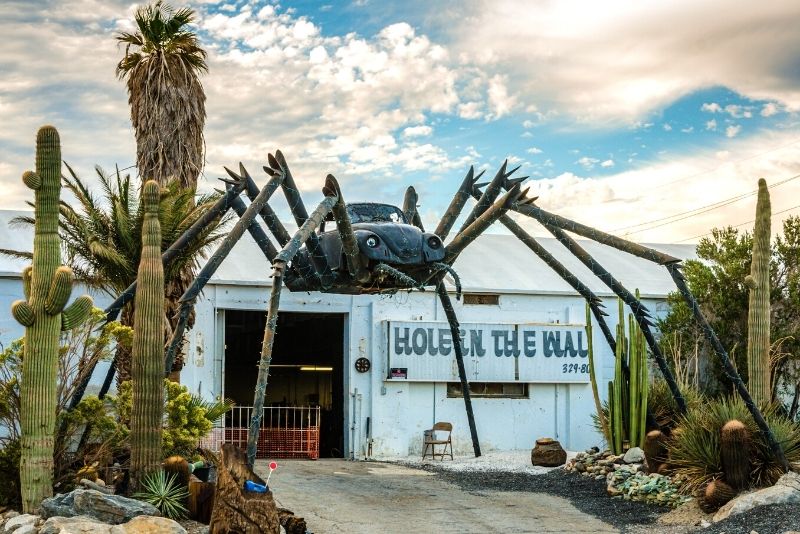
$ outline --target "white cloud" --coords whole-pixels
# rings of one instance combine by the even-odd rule
[[[764,117],[769,117],[774,115],[779,112],[778,106],[774,102],[770,102],[765,104],[759,114]]]
[[[706,130],[715,131],[717,128],[717,120],[713,119],[708,121],[705,124],[705,128]]]
[[[429,14],[451,38],[461,56],[494,71],[509,73],[509,92],[517,97],[523,107],[536,103],[543,109],[556,109],[586,121],[607,124],[608,120],[628,121],[637,119],[679,97],[710,86],[724,86],[750,98],[773,100],[800,110],[800,73],[796,67],[800,36],[796,28],[800,12],[800,2],[737,3],[734,9],[726,0],[655,2],[587,2],[580,0],[535,3],[535,9],[517,0],[471,0],[448,3]],[[459,25],[450,23],[458,15]]]
[[[535,124],[533,121],[529,120],[525,120],[524,122],[523,120],[522,126],[527,129],[528,129],[532,128]]]
[[[599,159],[593,158],[586,156],[580,158],[575,162],[582,166],[586,169],[592,169],[595,165],[601,161]]]
[[[736,118],[751,118],[752,116],[751,108],[749,107],[737,105],[727,105],[724,109],[731,117]]]
[[[547,210],[639,242],[674,242],[710,232],[712,228],[738,224],[753,220],[756,200],[754,195],[707,212],[686,217],[681,220],[645,231],[637,231],[657,224],[633,228],[626,227],[679,214],[739,195],[757,190],[757,178],[764,176],[770,185],[796,175],[800,164],[800,145],[790,143],[796,139],[796,133],[767,134],[759,138],[726,139],[723,150],[702,150],[677,158],[672,154],[648,165],[600,178],[565,173],[553,178],[545,178],[531,182],[531,196],[539,196],[538,205]],[[800,179],[781,184],[772,190],[773,214],[796,205],[796,198],[800,197]],[[791,215],[799,215],[800,211],[795,210],[773,216],[773,227],[778,228],[780,221]],[[739,229],[752,229],[749,223]],[[532,231],[537,226],[530,224]]]
[[[613,167],[615,163],[614,162],[611,158],[600,163],[600,166],[604,168],[608,168]]]
[[[488,86],[488,106],[490,111],[489,118],[499,118],[510,113],[516,103],[515,97],[509,94],[506,84],[506,76],[498,75],[493,76],[489,81]]]
[[[668,123],[664,123],[663,126],[664,131],[670,131],[673,129],[671,125]]]
[[[534,154],[540,154],[544,151],[537,147],[531,147],[526,150],[527,153]]]
[[[682,128],[681,131],[683,133],[691,133],[694,131],[694,127],[692,126],[688,126],[690,127]]]
[[[725,133],[727,138],[732,138],[738,135],[741,130],[741,126],[739,125],[731,125],[726,128],[726,129]]]
[[[723,108],[717,103],[716,102],[713,102],[709,103],[704,103],[701,107],[701,111],[706,112],[714,113],[721,112]]]
[[[432,127],[425,125],[422,125],[405,128],[403,131],[403,137],[422,137],[431,135],[433,131]]]

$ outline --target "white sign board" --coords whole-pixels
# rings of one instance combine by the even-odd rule
[[[583,325],[537,324],[477,324],[463,323],[460,328],[466,374],[469,381],[493,382],[585,383],[589,381],[588,356],[586,334]],[[414,381],[459,381],[459,376],[449,323],[431,322],[402,322],[388,321],[388,368],[387,379]]]

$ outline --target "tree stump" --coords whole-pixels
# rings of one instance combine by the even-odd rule
[[[188,498],[188,509],[190,518],[204,524],[209,524],[213,508],[215,491],[216,491],[216,484],[212,482],[204,482],[192,475],[189,481],[188,488],[189,497]]]
[[[209,534],[278,534],[280,525],[276,508],[271,492],[257,493],[243,490],[245,481],[250,480],[262,485],[266,483],[248,467],[245,452],[230,444],[222,444],[221,463],[217,468],[218,474],[216,491],[209,529]]]

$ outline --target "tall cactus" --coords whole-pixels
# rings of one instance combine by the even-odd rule
[[[61,178],[60,140],[57,130],[51,126],[44,126],[37,132],[36,151],[36,172],[28,171],[23,174],[23,182],[35,193],[35,229],[32,264],[22,272],[25,299],[14,302],[11,308],[12,314],[19,323],[26,327],[23,360],[22,382],[20,388],[22,447],[20,465],[20,477],[24,512],[33,512],[43,499],[52,495],[53,471],[53,455],[57,398],[57,374],[60,332],[80,325],[88,316],[93,303],[89,296],[81,296],[65,309],[72,287],[73,275],[69,267],[61,266],[60,241],[58,231]]]
[[[164,374],[164,275],[161,257],[161,233],[158,214],[160,190],[157,182],[152,180],[145,183],[142,192],[142,202],[144,209],[144,217],[142,229],[142,247],[135,301],[134,334],[132,352],[132,373],[133,403],[131,417],[131,480],[134,488],[147,473],[160,468],[162,448],[162,423],[164,400],[163,382]]]
[[[646,341],[642,332],[633,317],[629,316],[627,338],[623,304],[619,299],[619,320],[617,326],[615,371],[614,380],[608,383],[609,392],[608,413],[609,446],[616,455],[624,452],[624,443],[628,442],[631,447],[640,447],[644,445],[646,433],[646,414],[649,383],[646,357],[647,359]],[[630,371],[627,380],[623,372],[623,362],[627,362]]]
[[[608,443],[611,443],[611,436],[605,414],[603,410],[598,388],[593,348],[593,331],[591,311],[588,300],[586,306],[586,323],[585,330],[587,338],[588,360],[590,378],[595,406],[598,418],[604,437]]]
[[[771,212],[770,198],[766,182],[763,178],[758,181],[758,194],[755,224],[753,234],[753,243],[751,272],[744,281],[749,288],[748,335],[747,360],[749,381],[748,388],[756,404],[762,407],[771,400],[770,373],[770,258]]]

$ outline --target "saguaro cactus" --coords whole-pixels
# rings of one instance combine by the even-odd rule
[[[32,264],[22,272],[25,299],[14,302],[11,309],[13,317],[26,328],[20,394],[21,409],[20,422],[22,432],[20,470],[21,486],[24,512],[33,512],[43,499],[52,495],[53,454],[57,398],[57,372],[60,332],[80,325],[88,316],[92,306],[92,298],[83,295],[65,308],[71,292],[73,275],[69,268],[60,265],[60,241],[58,231],[61,166],[60,142],[57,130],[51,126],[44,126],[37,132],[36,151],[36,172],[28,171],[23,174],[23,182],[35,192],[35,229]]]
[[[161,258],[161,233],[158,215],[160,190],[156,181],[145,182],[142,192],[142,203],[144,207],[144,215],[142,231],[142,247],[135,300],[134,333],[132,352],[132,373],[133,403],[131,417],[131,483],[136,487],[143,476],[149,472],[160,468],[162,448],[162,423],[164,400],[163,382],[164,372],[164,273]]]
[[[756,404],[762,407],[771,400],[770,373],[770,361],[769,357],[770,343],[770,264],[771,209],[769,193],[766,182],[763,178],[758,181],[758,195],[753,240],[751,271],[750,275],[746,277],[745,282],[749,289],[748,336],[747,358],[749,379],[748,388]]]

